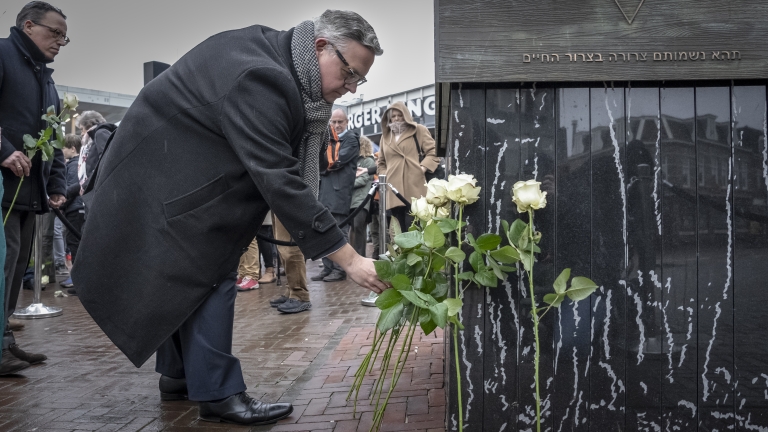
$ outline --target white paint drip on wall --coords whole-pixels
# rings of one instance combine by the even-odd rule
[[[764,113],[764,121],[763,130],[764,134],[763,139],[763,175],[766,187],[766,191],[768,191],[768,102]]]
[[[603,341],[605,357],[607,360],[611,359],[609,339],[608,340],[610,322],[611,316],[611,302],[612,292],[613,291],[609,290],[606,299],[606,316],[604,320],[603,333]],[[624,283],[624,281],[620,281],[620,285]]]
[[[501,124],[505,123],[506,120],[502,119],[499,119],[487,118],[487,122],[493,124]]]
[[[609,103],[608,91],[606,90],[605,104],[610,123],[609,128],[611,140],[614,147],[614,160],[617,170],[620,182],[620,189],[622,200],[623,221],[622,230],[624,245],[624,262],[626,265],[628,258],[627,225],[627,207],[626,188],[619,145],[614,127],[615,122]],[[616,107],[616,102],[614,98],[614,107]]]
[[[474,333],[475,341],[476,341],[478,354],[482,354],[483,350],[482,345],[482,332],[479,327],[479,325],[475,325]]]
[[[659,235],[662,235],[662,220],[660,208],[661,202],[659,194],[659,183],[661,180],[662,173],[661,168],[660,146],[661,130],[660,110],[657,114],[656,124],[657,128],[657,134],[655,146],[655,158],[654,162],[655,166],[654,171],[654,186],[652,195],[654,200],[654,212],[655,214],[657,227]]]
[[[491,190],[490,204],[492,206],[496,205],[496,216],[497,214],[495,231],[494,232],[498,234],[500,225],[501,217],[501,198],[496,202],[495,196],[496,186],[501,175],[500,170],[500,166],[505,152],[508,147],[506,139],[499,151],[495,169],[495,175]],[[489,231],[493,230],[492,223],[492,218],[489,217]]]
[[[616,387],[618,382],[618,378],[610,365],[601,361],[598,362],[599,366],[605,369],[607,374],[613,381],[610,389],[613,399],[608,403],[607,408],[612,411],[616,410],[614,403],[618,397],[618,392],[616,391]]]
[[[696,413],[697,409],[695,404],[691,402],[683,400],[678,401],[678,406],[682,406],[691,410],[692,412],[692,417],[695,418]]]
[[[635,302],[637,309],[636,323],[637,323],[640,334],[639,340],[639,344],[637,356],[637,363],[638,365],[643,361],[644,357],[643,353],[646,341],[644,324],[641,318],[642,316],[642,301],[638,293],[632,293],[631,288],[627,287],[627,294],[633,298]],[[642,281],[640,285],[642,287]]]
[[[646,384],[644,382],[640,382],[639,384],[643,389],[644,396],[645,395],[647,395],[648,388]]]
[[[469,395],[467,399],[465,409],[464,425],[465,427],[470,418],[471,405],[474,398],[474,389],[470,375],[472,365],[467,358],[467,342],[465,336],[465,330],[460,330],[459,333],[461,337],[462,361],[466,368],[466,390]],[[462,322],[463,320],[463,311],[459,311],[459,317]]]

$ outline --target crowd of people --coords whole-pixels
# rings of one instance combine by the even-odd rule
[[[345,111],[332,109],[333,100],[363,84],[375,57],[383,53],[372,26],[355,12],[331,10],[286,32],[255,26],[210,37],[145,87],[118,127],[93,110],[79,113],[76,134],[67,134],[49,157],[42,152],[27,157],[24,134],[36,135],[42,126],[40,116],[51,106],[60,113],[60,101],[48,66],[68,43],[66,15],[48,2],[32,1],[20,11],[8,37],[0,40],[0,171],[2,175],[5,267],[0,283],[0,323],[4,323],[0,376],[14,374],[48,357],[21,349],[14,334],[24,325],[12,318],[29,264],[37,215],[44,214],[52,251],[52,268],[68,294],[78,296],[93,319],[137,367],[155,353],[162,400],[199,400],[201,419],[251,425],[272,423],[291,414],[291,405],[262,403],[247,395],[238,359],[231,354],[235,294],[251,291],[285,276],[285,289],[269,304],[286,315],[311,310],[307,278],[307,259],[322,260],[322,271],[310,280],[331,283],[349,279],[377,294],[388,287],[376,275],[372,260],[365,257],[369,232],[374,242],[373,258],[379,255],[378,236],[387,235],[376,217],[378,201],[365,199],[380,174],[406,197],[426,194],[425,176],[439,167],[430,131],[415,122],[403,102],[393,103],[384,113],[378,153],[372,141],[349,127]],[[386,207],[403,228],[410,224],[409,207],[391,195]],[[210,64],[212,57],[227,70]]]

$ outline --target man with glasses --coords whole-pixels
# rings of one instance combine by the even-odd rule
[[[0,170],[3,180],[2,216],[7,219],[4,227],[7,251],[4,267],[6,288],[5,299],[5,316],[0,375],[14,373],[29,366],[47,360],[45,355],[28,353],[19,348],[7,320],[14,313],[25,270],[29,261],[35,225],[35,213],[47,213],[51,207],[57,208],[65,202],[66,187],[64,158],[61,150],[55,149],[53,159],[42,162],[41,151],[31,160],[25,155],[22,136],[26,134],[36,137],[47,124],[41,117],[51,105],[60,113],[60,102],[52,77],[52,70],[48,68],[62,47],[68,44],[66,17],[61,10],[45,2],[33,1],[24,6],[17,16],[15,27],[11,28],[9,37],[0,40]],[[9,216],[7,214],[18,188],[18,195]]]
[[[236,271],[243,248],[248,246],[270,208],[308,259],[329,258],[340,265],[351,280],[377,293],[387,287],[377,277],[372,260],[359,256],[346,241],[331,212],[318,202],[320,155],[328,141],[329,123],[333,102],[348,92],[355,92],[382,50],[372,26],[355,12],[328,10],[314,20],[307,20],[284,32],[257,25],[214,35],[190,51],[142,90],[113,136],[85,193],[92,198],[72,276],[82,303],[94,320],[135,365],[140,366],[155,353],[161,399],[198,401],[201,420],[251,425],[273,423],[292,414],[292,405],[263,403],[248,396],[239,360],[232,353]]]

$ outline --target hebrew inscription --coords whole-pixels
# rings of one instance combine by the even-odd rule
[[[614,53],[605,53],[605,59],[602,53],[567,53],[563,54],[553,53],[541,53],[523,54],[523,63],[560,63],[562,58],[562,62],[601,63],[609,63],[646,62],[650,61],[654,62],[707,61],[726,61],[741,60],[741,52],[733,50],[714,50],[709,52],[701,51],[648,52]]]

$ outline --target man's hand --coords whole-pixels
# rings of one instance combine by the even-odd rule
[[[53,208],[57,209],[66,202],[66,198],[62,195],[58,194],[55,194],[49,197],[49,206]]]
[[[372,259],[366,258],[358,255],[351,245],[347,244],[338,251],[327,257],[341,266],[347,274],[355,283],[378,294],[387,289],[389,287],[378,278]]]
[[[20,177],[25,176],[29,176],[32,165],[30,160],[23,152],[19,151],[15,151],[7,158],[3,161],[0,165],[11,170],[16,176]]]

